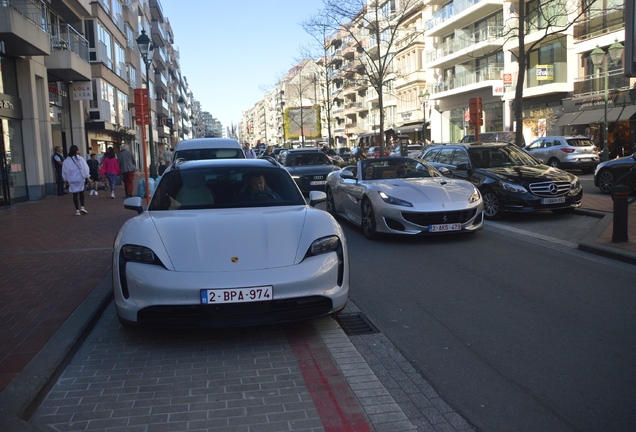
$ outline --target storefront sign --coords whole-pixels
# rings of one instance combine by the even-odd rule
[[[502,80],[501,82],[497,84],[492,86],[492,91],[493,89],[492,95],[495,96],[504,96],[504,84]]]
[[[87,81],[85,82],[77,82],[73,83],[72,87],[73,97],[74,100],[93,100],[92,81]]]
[[[503,85],[512,85],[513,83],[512,77],[512,73],[503,73],[502,75],[503,81]]]
[[[552,65],[537,65],[536,68],[536,78],[538,81],[541,80],[554,80],[554,66]]]

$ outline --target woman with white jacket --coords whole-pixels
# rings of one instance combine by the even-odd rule
[[[73,200],[76,210],[76,216],[88,213],[84,206],[84,196],[85,182],[89,175],[89,168],[87,163],[84,158],[80,156],[79,148],[75,145],[71,145],[67,158],[64,160],[62,168],[62,178],[69,183],[69,190],[73,195]]]

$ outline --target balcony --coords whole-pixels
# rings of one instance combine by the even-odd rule
[[[159,0],[149,0],[149,6],[151,11],[152,19],[155,20],[164,21],[164,17],[163,10],[161,4]]]
[[[157,47],[161,47],[165,46],[165,42],[167,39],[163,28],[163,24],[156,20],[153,20],[151,26],[151,31],[152,43]]]
[[[490,86],[501,81],[504,68],[504,64],[493,64],[471,70],[466,70],[458,73],[454,76],[449,76],[440,83],[427,85],[427,88],[431,94],[436,93],[438,97],[444,97],[449,96]]]
[[[170,115],[168,102],[160,98],[156,98],[156,109],[157,117],[167,117]]]
[[[605,89],[605,77],[603,72],[599,74],[588,75],[574,80],[574,85],[573,96],[584,96],[599,93],[604,93]],[[608,77],[608,88],[610,91],[615,90],[625,90],[631,88],[630,82],[630,78],[625,76],[624,75],[622,70],[611,70]]]
[[[158,124],[157,127],[158,134],[159,138],[170,138],[171,136],[171,130],[169,126],[162,124]]]
[[[164,47],[156,47],[152,50],[153,54],[153,59],[158,70],[162,71],[166,69],[169,65],[168,58],[166,51]]]
[[[155,90],[159,93],[164,93],[162,94],[168,93],[168,87],[167,80],[163,73],[156,73],[155,76],[155,80],[154,82],[155,86]]]
[[[92,75],[89,60],[88,41],[71,26],[67,24],[62,24],[58,25],[51,25],[51,32],[56,36],[52,36],[50,41],[51,55],[44,57],[45,66],[54,75],[65,81],[87,81],[91,79]]]
[[[0,7],[0,38],[4,43],[4,48],[7,54],[15,56],[34,56],[49,55],[51,49],[47,23],[44,17],[46,17],[46,4],[41,0],[3,0]]]
[[[454,37],[440,44],[434,49],[426,52],[427,67],[431,68],[435,67],[442,68],[456,64],[460,64],[485,54],[490,53],[495,51],[503,45],[502,36],[505,30],[502,26],[490,26],[471,31],[463,30],[455,30]]]
[[[501,0],[456,0],[441,9],[432,15],[431,19],[425,23],[425,33],[426,37],[440,37],[445,36],[451,33],[456,29],[464,28],[473,24],[480,19],[502,10],[502,4]]]

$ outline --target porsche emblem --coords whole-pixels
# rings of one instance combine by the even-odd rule
[[[239,257],[231,257],[232,264],[233,263],[237,263],[239,259],[237,258]]]

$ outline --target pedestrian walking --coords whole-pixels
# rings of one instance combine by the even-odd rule
[[[99,162],[96,157],[96,153],[92,153],[89,160],[87,162],[89,169],[89,179],[90,195],[98,195],[99,171]]]
[[[168,166],[172,163],[173,157],[173,153],[171,148],[166,148],[162,156],[165,163],[166,167]]]
[[[132,153],[128,149],[128,145],[124,144],[121,148],[122,149],[117,156],[117,160],[122,174],[126,198],[134,196],[133,195],[134,176],[136,169],[134,159]],[[164,157],[165,159],[165,152]]]
[[[121,172],[113,147],[109,147],[107,151],[100,171],[100,175],[105,175],[107,179],[109,184],[109,188],[111,192],[111,198],[114,199],[115,195],[114,191],[115,189],[117,178]]]
[[[69,150],[68,157],[64,160],[62,168],[62,178],[69,183],[69,190],[73,195],[73,200],[76,211],[76,216],[88,213],[84,206],[84,192],[87,178],[89,177],[89,168],[85,159],[80,156],[79,148],[75,145],[72,145]]]
[[[64,181],[62,175],[62,169],[63,165],[64,157],[62,153],[62,149],[59,145],[54,148],[54,153],[52,159],[54,166],[56,175],[57,191],[58,196],[66,194],[68,192],[64,192]]]

